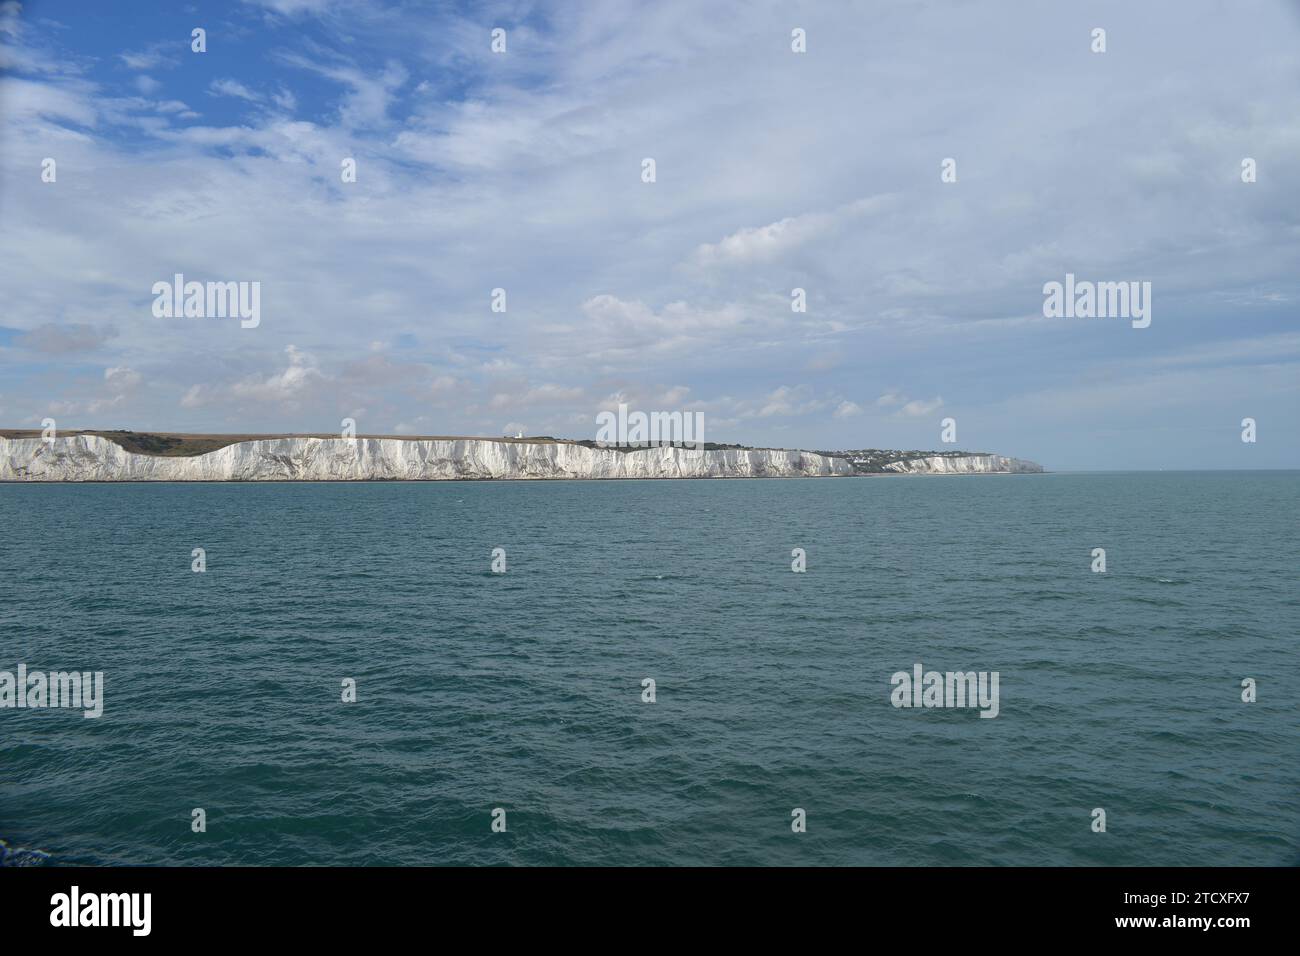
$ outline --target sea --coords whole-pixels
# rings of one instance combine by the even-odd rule
[[[9,863],[117,865],[1098,865],[1293,865],[1300,861],[1299,472],[1114,473],[833,479],[0,485],[0,670],[102,672],[102,716],[88,719],[80,709],[0,707],[0,853]],[[998,674],[997,715],[972,706],[897,706],[897,677],[923,671]]]

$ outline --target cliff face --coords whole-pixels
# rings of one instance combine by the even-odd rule
[[[666,447],[623,452],[561,443],[502,442],[483,439],[442,440],[282,438],[240,442],[194,457],[163,457],[130,453],[111,441],[92,434],[57,438],[51,446],[38,438],[0,439],[0,481],[184,481],[542,479],[788,477],[840,476],[852,474],[852,467],[842,459],[793,450],[700,450]]]
[[[935,456],[890,463],[884,466],[885,471],[908,474],[942,474],[1043,473],[1042,466],[1030,461],[996,455],[976,455],[957,457]]]

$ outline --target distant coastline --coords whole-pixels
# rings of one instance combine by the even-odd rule
[[[549,437],[380,436],[211,434],[81,430],[45,434],[39,430],[0,430],[0,481],[35,482],[176,481],[321,481],[823,477],[900,474],[1024,474],[1044,471],[1034,462],[986,453],[870,450],[863,452],[806,451],[708,443],[701,448],[680,445],[622,446]]]

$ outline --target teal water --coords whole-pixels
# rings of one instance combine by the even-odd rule
[[[103,670],[105,715],[96,721],[69,710],[0,710],[0,839],[51,854],[51,864],[1113,864],[1294,864],[1300,860],[1297,664],[1300,473],[1103,474],[818,480],[305,484],[0,485],[0,670]],[[999,671],[1000,715],[982,720],[974,710],[892,708],[890,676],[921,661],[927,669]],[[1258,679],[1258,702],[1241,702],[1241,678]],[[1092,548],[1107,549],[1107,574],[1090,572]],[[208,833],[190,832],[193,807],[207,810]],[[341,679],[357,680],[358,702],[341,703]],[[207,573],[190,571],[192,548],[207,549]],[[495,547],[507,549],[507,574],[489,571]],[[807,550],[807,573],[790,572],[793,547]],[[807,810],[807,833],[790,832],[793,807]],[[492,808],[507,809],[507,832],[491,832]],[[1091,833],[1093,807],[1106,809],[1107,833]],[[641,703],[643,677],[657,681],[657,702]]]

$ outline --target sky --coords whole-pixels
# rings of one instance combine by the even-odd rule
[[[964,448],[1032,459],[1051,469],[1300,468],[1300,5],[1292,0],[1145,2],[726,2],[380,3],[369,0],[227,0],[211,3],[2,0],[0,33],[0,426],[205,432],[336,432],[346,416],[365,434],[596,436],[598,412],[626,402],[633,410],[703,412],[707,440],[799,448]],[[1151,283],[1151,325],[1135,329],[1127,318],[1045,317],[1044,283],[1078,280]],[[260,322],[154,315],[154,283],[185,280],[260,283]],[[945,418],[956,421],[956,445],[940,443]],[[1242,442],[1242,419],[1256,420],[1256,442]],[[792,289],[805,290],[806,312],[792,309]],[[355,159],[356,182],[343,182],[343,160]],[[192,50],[193,29],[205,30],[206,51]]]

